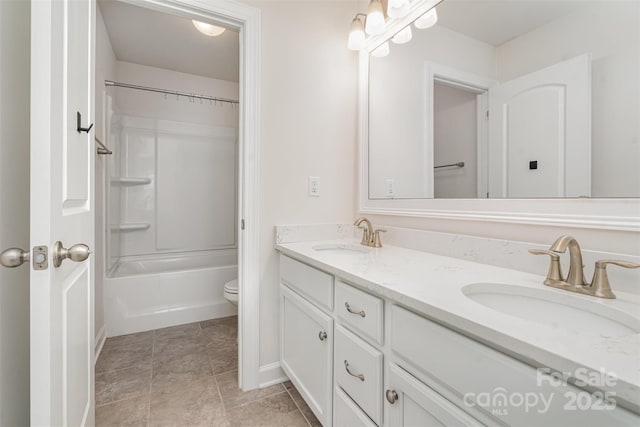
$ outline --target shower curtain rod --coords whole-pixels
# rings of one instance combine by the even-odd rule
[[[134,89],[171,95],[181,96],[193,99],[197,99],[206,100],[225,103],[235,104],[239,104],[239,101],[231,99],[226,98],[214,97],[185,92],[176,91],[164,89],[143,86],[105,80],[105,86],[111,86],[127,88]]]

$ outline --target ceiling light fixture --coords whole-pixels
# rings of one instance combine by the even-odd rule
[[[409,0],[389,0],[387,6],[387,15],[391,18],[395,19],[396,18],[400,18],[406,16],[409,12],[410,8],[409,4]]]
[[[348,40],[348,49],[353,50],[359,50],[364,47],[366,35],[365,34],[365,28],[363,23],[360,19],[360,16],[364,16],[366,20],[366,15],[362,14],[357,14],[354,18],[351,24]]]
[[[365,32],[370,35],[375,35],[383,33],[385,29],[385,20],[383,8],[381,0],[371,0],[369,4],[367,16],[365,24]]]
[[[409,42],[412,38],[412,34],[411,25],[409,25],[400,31],[394,36],[393,35],[392,41],[396,44],[401,44]]]
[[[196,29],[205,35],[213,37],[221,35],[225,30],[225,28],[195,20],[191,20]]]
[[[427,12],[415,21],[414,25],[419,29],[426,29],[431,27],[437,23],[438,19],[437,13],[435,7]]]
[[[375,57],[379,58],[387,56],[390,52],[389,42],[385,42],[371,52],[371,55]]]

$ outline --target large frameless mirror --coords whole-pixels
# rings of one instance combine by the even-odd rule
[[[445,0],[437,5],[437,23],[425,29],[411,28],[412,37],[405,43],[391,43],[387,56],[384,50],[373,50],[369,57],[368,102],[368,199],[581,198],[640,197],[640,1],[539,1]],[[406,32],[395,41],[406,41]]]

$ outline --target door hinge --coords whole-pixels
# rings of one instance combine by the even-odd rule
[[[245,220],[243,219],[241,219],[241,230],[244,230],[245,228]]]

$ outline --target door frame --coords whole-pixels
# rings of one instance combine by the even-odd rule
[[[432,62],[425,62],[425,72],[426,76],[425,89],[426,116],[425,123],[425,150],[426,154],[425,165],[426,170],[433,170],[434,130],[434,116],[435,112],[434,85],[438,83],[476,94],[477,98],[477,194],[477,198],[485,198],[488,190],[488,160],[487,156],[489,135],[488,118],[489,103],[488,90],[497,83],[496,81]],[[431,179],[432,189],[431,198],[434,194],[435,176]]]
[[[239,326],[238,331],[239,356],[238,377],[239,387],[244,391],[258,388],[260,384],[260,367],[259,266],[259,226],[259,177],[261,105],[261,10],[233,0],[119,0],[127,3],[190,19],[201,18],[206,21],[212,21],[240,33],[240,51],[239,160],[238,231]]]

